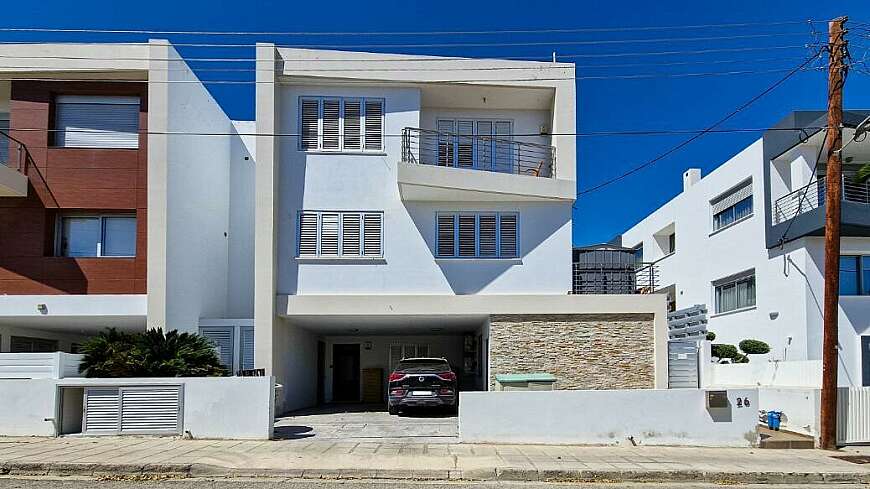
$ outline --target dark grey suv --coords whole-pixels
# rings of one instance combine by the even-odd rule
[[[390,414],[398,414],[402,408],[419,406],[434,407],[446,407],[452,411],[456,410],[458,400],[457,377],[446,360],[442,358],[412,358],[401,360],[389,377],[388,409]]]

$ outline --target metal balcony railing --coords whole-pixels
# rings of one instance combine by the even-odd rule
[[[5,131],[0,131],[0,163],[6,166],[14,169],[22,173],[26,173],[26,165],[28,154],[24,145],[11,136]]]
[[[594,263],[573,263],[573,294],[648,294],[653,293],[658,289],[659,275],[658,267],[653,263],[621,264],[604,263],[600,264]]]
[[[454,133],[415,128],[404,128],[402,135],[402,158],[405,162],[418,164],[468,169],[551,178],[555,175],[555,149],[550,146],[525,142],[520,142],[500,137],[463,135]]]
[[[772,220],[774,225],[780,224],[799,215],[820,207],[824,205],[826,192],[825,176],[820,176],[817,180],[776,200]],[[858,183],[852,181],[850,176],[844,175],[841,182],[842,194],[842,200],[860,203],[870,205],[870,182]]]

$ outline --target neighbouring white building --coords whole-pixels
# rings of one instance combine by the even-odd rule
[[[667,293],[671,309],[683,309],[700,303],[708,306],[708,330],[716,333],[716,343],[738,344],[742,339],[760,339],[770,344],[769,360],[817,360],[821,358],[824,257],[824,176],[826,172],[824,140],[824,112],[794,112],[780,122],[759,139],[703,178],[699,169],[688,169],[683,175],[683,192],[621,235],[623,246],[635,248],[643,262],[654,262],[660,272],[661,292]],[[870,386],[870,186],[853,181],[857,168],[870,160],[870,143],[859,139],[843,151],[844,166],[840,276],[839,353],[839,382],[841,386]],[[864,112],[846,112],[844,141],[851,140],[855,128],[868,114]]]
[[[575,85],[573,64],[447,58],[278,48],[268,43],[257,47],[255,286],[254,291],[256,363],[284,385],[283,408],[292,409],[332,401],[382,400],[389,370],[402,356],[445,356],[460,374],[462,389],[488,389],[500,373],[551,372],[561,388],[663,387],[666,376],[664,299],[660,296],[571,296],[571,210],[576,188],[576,139],[550,135],[575,132]]]
[[[232,122],[169,42],[154,40],[143,43],[111,44],[17,44],[0,46],[0,227],[0,352],[75,352],[85,339],[108,327],[137,332],[151,326],[197,332],[202,318],[219,334],[249,337],[253,322],[253,235],[254,203],[253,122]],[[235,341],[220,353],[231,367],[253,366],[253,343],[243,355],[245,342]]]

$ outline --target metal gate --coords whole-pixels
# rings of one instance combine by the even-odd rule
[[[668,343],[668,388],[699,388],[699,348],[697,340],[670,340]]]

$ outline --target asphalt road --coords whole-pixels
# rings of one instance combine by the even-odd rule
[[[754,485],[688,484],[621,484],[615,483],[593,484],[554,484],[530,482],[482,482],[478,483],[456,482],[451,483],[410,481],[323,481],[291,480],[221,480],[197,479],[154,481],[105,481],[37,478],[27,479],[0,478],[0,489],[88,489],[96,487],[103,489],[420,489],[494,489],[498,488],[521,489],[558,489],[572,487],[622,489],[662,489],[666,488],[687,489],[722,489],[722,487],[743,488],[758,488],[771,486]],[[847,485],[835,484],[838,489],[867,488],[861,485]],[[800,485],[800,489],[815,489],[832,486],[813,485]]]

